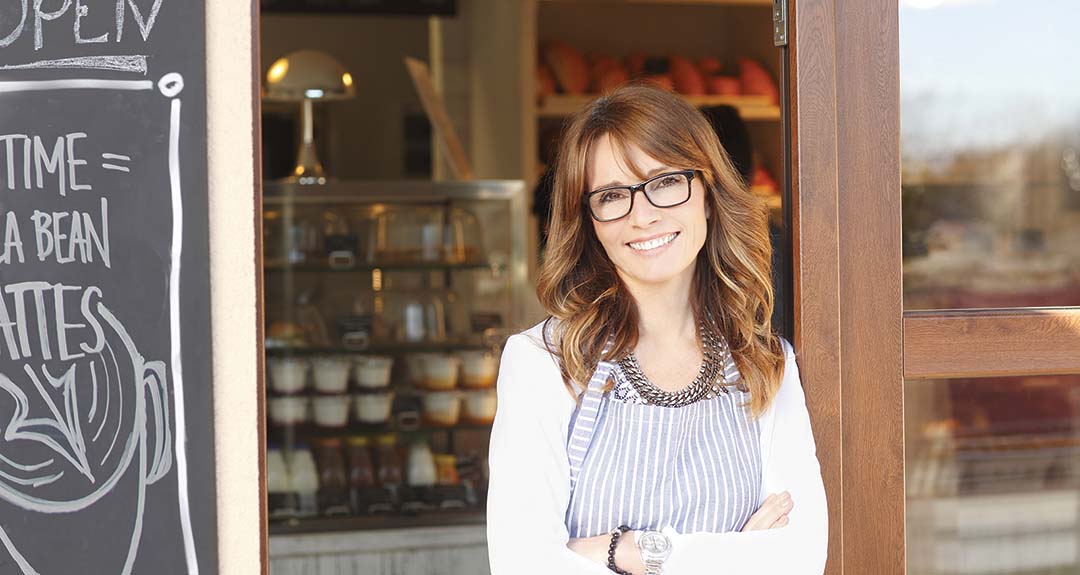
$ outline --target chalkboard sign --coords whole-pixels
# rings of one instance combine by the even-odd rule
[[[203,2],[191,0],[3,0],[0,4],[0,574],[185,574],[217,572],[210,349],[205,90],[205,19]]]

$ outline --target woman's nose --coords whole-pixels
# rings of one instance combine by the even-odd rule
[[[629,215],[630,222],[634,225],[640,227],[646,227],[656,221],[660,218],[660,209],[652,205],[646,196],[644,190],[635,190],[631,211]]]

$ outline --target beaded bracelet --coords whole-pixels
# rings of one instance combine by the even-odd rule
[[[618,541],[621,535],[631,530],[629,526],[623,525],[612,530],[611,533],[612,537],[609,549],[607,568],[619,575],[632,575],[631,573],[618,568],[615,563],[615,554]]]

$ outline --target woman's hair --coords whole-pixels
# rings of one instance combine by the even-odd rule
[[[703,114],[677,96],[654,87],[634,84],[622,86],[588,104],[570,119],[558,153],[548,243],[537,286],[538,299],[550,315],[543,329],[546,346],[557,358],[566,387],[575,396],[583,390],[600,359],[615,360],[633,351],[638,339],[638,309],[597,237],[583,200],[587,190],[586,162],[591,149],[604,134],[624,159],[629,159],[628,146],[634,145],[651,157],[676,169],[696,169],[705,190],[705,208],[709,217],[704,245],[698,255],[691,299],[697,323],[724,335],[742,377],[739,387],[751,393],[751,413],[757,418],[767,409],[780,386],[784,362],[783,348],[771,328],[773,297],[767,205],[747,188]],[[601,355],[609,334],[614,336],[612,348],[604,359]],[[646,179],[641,166],[629,165],[636,177]]]

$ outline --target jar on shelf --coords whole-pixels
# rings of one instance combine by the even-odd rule
[[[372,231],[374,237],[371,243],[375,246],[375,264],[437,263],[443,261],[445,252],[443,244],[444,229],[443,210],[438,206],[388,206],[379,213]]]
[[[456,264],[471,264],[478,263],[483,260],[484,248],[481,225],[475,214],[465,208],[454,207],[449,210],[444,235],[445,262]]]
[[[420,291],[395,291],[380,294],[381,308],[377,313],[376,323],[385,325],[392,340],[401,343],[437,343],[447,341],[447,320],[445,303],[439,294]]]
[[[350,397],[346,394],[332,394],[330,395],[317,395],[312,399],[315,423],[318,427],[332,429],[339,429],[347,426],[350,404]]]
[[[382,390],[370,390],[354,394],[353,399],[355,421],[367,425],[382,425],[388,422],[391,416],[395,392],[384,389]]]
[[[450,391],[431,391],[423,393],[423,420],[427,425],[441,427],[449,427],[457,424],[460,418],[461,398],[460,392],[456,390]]]

